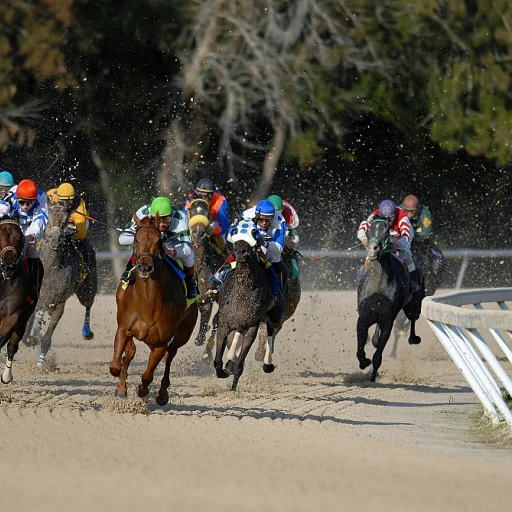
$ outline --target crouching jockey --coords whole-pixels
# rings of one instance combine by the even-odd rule
[[[187,299],[195,299],[198,293],[194,267],[194,254],[192,248],[187,214],[173,206],[169,198],[165,197],[156,197],[150,205],[144,205],[136,212],[136,216],[141,219],[147,216],[155,217],[159,214],[159,222],[158,227],[161,233],[165,254],[184,263],[185,281],[187,288]],[[130,227],[122,232],[119,238],[119,244],[124,245],[133,244],[136,227],[136,223],[132,220]],[[135,266],[135,259],[132,255],[120,279],[127,285],[133,283],[132,271]]]
[[[42,282],[44,274],[44,269],[38,255],[37,243],[42,239],[48,220],[48,214],[47,197],[44,191],[38,189],[34,181],[26,179],[20,182],[17,186],[14,186],[0,202],[0,217],[7,215],[12,218],[18,216],[20,225],[25,237],[25,252],[28,261],[29,281],[29,296],[32,301],[37,302],[40,286]]]
[[[361,223],[357,232],[357,237],[365,247],[368,244],[367,231],[374,217],[379,216],[387,220],[390,227],[391,242],[393,250],[400,251],[408,270],[409,274],[410,293],[414,293],[418,291],[419,273],[416,268],[412,255],[410,245],[414,235],[414,231],[406,212],[402,209],[396,206],[394,202],[390,200],[385,200],[380,203],[379,208],[375,210],[370,214],[369,218]]]
[[[277,213],[274,206],[269,200],[264,200],[259,202],[257,206],[245,210],[242,215],[242,220],[252,220],[256,225],[261,235],[259,246],[260,256],[264,264],[268,262],[271,265],[264,265],[267,269],[270,267],[269,277],[270,277],[275,304],[283,302],[283,266],[281,258],[281,254],[285,245],[286,229],[286,222],[283,216],[278,211]],[[231,268],[230,263],[236,259],[231,253],[224,264],[215,274],[212,278],[212,291],[215,293],[219,286],[223,281]],[[227,238],[228,242],[233,242],[230,229]]]

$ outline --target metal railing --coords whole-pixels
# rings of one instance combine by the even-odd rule
[[[465,250],[443,250],[443,253],[447,259],[452,259],[461,258],[461,263],[455,285],[455,289],[459,289],[463,286],[464,279],[469,263],[471,259],[493,259],[512,258],[512,250],[506,249],[469,249]],[[362,250],[354,250],[340,251],[316,249],[300,249],[301,254],[307,259],[311,260],[329,258],[352,259],[358,259],[363,261],[366,256],[366,252]],[[123,262],[127,261],[131,254],[129,251],[108,252],[98,251],[97,258],[101,260],[107,260],[116,258],[120,258]]]
[[[453,361],[483,405],[486,416],[495,424],[505,421],[512,429],[512,413],[508,405],[512,392],[512,351],[508,343],[512,337],[512,313],[506,303],[512,301],[512,287],[491,289],[469,290],[425,298],[422,308],[422,314]],[[492,305],[495,309],[487,309]]]

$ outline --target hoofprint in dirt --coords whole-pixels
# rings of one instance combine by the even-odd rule
[[[357,369],[355,324],[357,320],[355,292],[305,292],[296,314],[283,328],[275,348],[278,365],[274,374],[265,375],[250,353],[246,373],[236,393],[229,391],[229,384],[215,378],[213,366],[203,363],[201,348],[189,343],[175,360],[171,401],[163,408],[136,398],[137,379],[132,377],[126,401],[112,398],[116,382],[107,372],[116,325],[114,297],[97,297],[96,339],[87,342],[76,335],[76,316],[81,306],[71,298],[54,339],[55,356],[48,355],[48,371],[36,371],[34,360],[35,348],[22,347],[18,353],[15,381],[0,388],[0,417],[9,441],[3,444],[0,473],[4,487],[3,505],[20,509],[63,510],[71,499],[74,511],[111,510],[112,503],[132,510],[141,506],[158,510],[171,503],[178,510],[225,510],[226,499],[241,503],[240,510],[261,510],[263,489],[266,510],[341,510],[360,510],[362,506],[396,511],[467,510],[508,505],[511,453],[484,445],[475,434],[475,417],[482,411],[473,394],[424,321],[417,323],[423,344],[409,347],[405,339],[398,359],[389,358],[376,383],[370,383],[368,373]],[[148,353],[141,343],[131,367],[134,377],[144,368]],[[361,497],[361,484],[369,491]]]

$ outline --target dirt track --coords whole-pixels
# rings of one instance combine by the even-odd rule
[[[147,403],[135,398],[135,388],[146,361],[146,348],[141,342],[129,376],[129,400],[121,401],[113,399],[115,381],[108,372],[115,326],[115,299],[100,295],[92,311],[92,325],[96,338],[86,343],[79,335],[84,309],[71,300],[55,337],[46,372],[35,369],[39,350],[22,346],[13,366],[14,382],[0,388],[0,414],[3,436],[0,476],[3,485],[2,508],[6,510],[64,510],[97,512],[105,510],[220,511],[235,509],[245,511],[298,511],[325,510],[461,511],[508,508],[512,462],[509,451],[493,449],[478,442],[475,432],[475,418],[482,408],[423,320],[418,329],[424,343],[413,348],[402,338],[397,360],[390,358],[388,346],[377,384],[370,383],[359,370],[355,354],[355,293],[351,292],[305,293],[294,320],[287,324],[276,341],[276,373],[266,376],[252,357],[235,395],[228,390],[230,382],[214,379],[212,368],[200,360],[201,349],[191,343],[179,353],[172,372],[170,405],[160,409],[154,402],[155,383]]]

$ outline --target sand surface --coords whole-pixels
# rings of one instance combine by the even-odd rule
[[[176,511],[330,511],[457,511],[509,509],[512,464],[510,451],[483,444],[476,433],[476,422],[483,409],[423,319],[417,328],[424,341],[418,346],[410,346],[401,338],[397,358],[392,359],[388,345],[377,383],[368,382],[369,370],[359,371],[355,353],[356,300],[354,292],[305,292],[294,318],[285,325],[275,344],[276,373],[264,375],[252,352],[236,393],[229,392],[230,380],[216,380],[212,367],[201,360],[202,348],[194,346],[193,340],[179,353],[171,370],[171,402],[161,409],[153,399],[163,371],[159,368],[148,400],[137,399],[135,389],[147,361],[147,348],[139,341],[137,354],[130,368],[128,400],[113,399],[116,381],[109,373],[116,322],[115,297],[99,295],[92,312],[93,341],[83,341],[80,334],[84,310],[74,298],[68,302],[44,370],[35,369],[39,350],[22,345],[13,366],[14,382],[0,387],[0,423],[3,435],[0,468],[2,510],[62,510],[96,512],[111,510]]]

